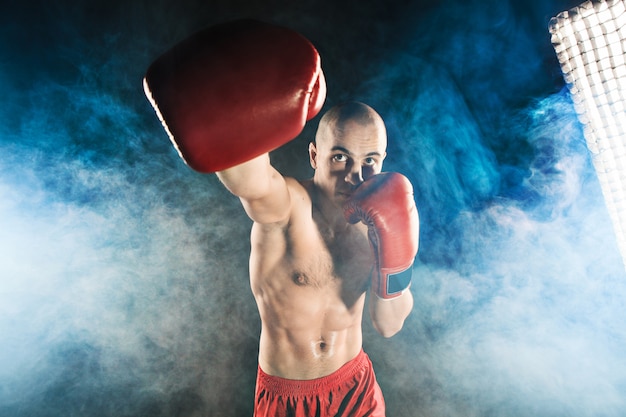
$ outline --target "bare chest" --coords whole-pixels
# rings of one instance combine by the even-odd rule
[[[365,232],[358,226],[350,226],[341,230],[336,230],[312,219],[311,221],[295,223],[281,232],[253,231],[253,240],[251,262],[252,281],[265,286],[278,287],[283,291],[293,287],[302,289],[322,290],[352,299],[358,298],[367,288],[373,263],[373,256]]]
[[[290,250],[288,254],[290,272],[293,283],[300,286],[310,286],[320,288],[327,287],[339,287],[343,295],[358,297],[364,292],[368,284],[373,261],[371,249],[364,230],[358,226],[348,225],[339,229],[330,227],[323,220],[319,220],[314,217],[310,223],[301,225],[302,229],[295,227],[289,233],[287,237],[290,243]]]

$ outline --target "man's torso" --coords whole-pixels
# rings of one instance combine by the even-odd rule
[[[254,224],[251,235],[250,277],[252,290],[262,319],[262,330],[258,363],[266,373],[291,379],[312,379],[330,374],[357,355],[362,345],[361,324],[365,295],[372,267],[372,257],[365,225],[346,225],[338,228],[329,224],[313,202],[311,187],[304,187],[293,180],[288,180],[292,202],[291,216],[287,224],[275,225]]]

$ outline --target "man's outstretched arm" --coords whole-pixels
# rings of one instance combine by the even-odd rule
[[[243,19],[215,25],[194,34],[181,42],[155,60],[149,68],[144,79],[145,92],[180,155],[189,166],[199,172],[216,172],[223,184],[234,194],[240,198],[247,213],[255,221],[265,223],[275,222],[285,218],[290,207],[288,189],[284,178],[270,165],[268,153],[295,138],[301,131],[306,123],[320,111],[326,95],[326,86],[319,55],[313,45],[298,33],[286,28],[253,20]]]

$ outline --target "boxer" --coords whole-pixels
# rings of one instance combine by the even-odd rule
[[[362,347],[362,322],[365,300],[369,293],[369,313],[375,329],[387,338],[397,333],[412,310],[413,298],[410,290],[412,267],[418,248],[419,220],[410,182],[402,174],[382,171],[387,142],[385,124],[376,110],[361,102],[348,102],[334,107],[324,114],[308,151],[314,176],[302,182],[282,175],[271,165],[268,153],[296,137],[307,122],[320,112],[326,95],[326,86],[318,52],[308,40],[290,29],[256,21],[242,20],[214,26],[192,36],[161,56],[149,67],[144,80],[145,92],[184,161],[196,171],[215,173],[227,189],[238,198],[251,221],[250,285],[259,310],[261,326],[254,416],[385,416],[385,403],[369,359]]]

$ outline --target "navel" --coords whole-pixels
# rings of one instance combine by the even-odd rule
[[[319,358],[332,356],[334,352],[334,347],[333,342],[334,344],[335,335],[333,334],[330,341],[323,337],[315,341],[311,342],[311,345],[314,357]]]

